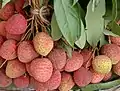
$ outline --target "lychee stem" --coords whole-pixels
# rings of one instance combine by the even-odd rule
[[[1,69],[8,60],[5,60],[0,66]]]

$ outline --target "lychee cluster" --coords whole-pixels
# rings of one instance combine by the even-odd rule
[[[25,40],[21,41],[22,35],[24,35],[27,30],[27,23],[28,23],[25,17],[25,13],[22,9],[22,8],[24,4],[24,0],[15,0],[15,2],[10,2],[5,5],[1,10],[0,8],[0,19],[2,20],[0,23],[0,79],[0,87],[7,87],[11,85],[12,83],[18,88],[24,88],[31,87],[35,89],[37,91],[50,91],[55,90],[64,91],[68,91],[74,87],[76,85],[80,87],[82,87],[86,86],[91,83],[98,83],[102,81],[108,81],[111,77],[113,73],[112,72],[120,76],[120,49],[120,45],[119,40],[120,42],[120,37],[116,38],[111,36],[111,40],[112,44],[107,44],[102,46],[100,50],[100,55],[95,55],[92,49],[82,49],[81,51],[77,50],[72,51],[72,55],[73,56],[69,57],[64,49],[54,46],[54,42],[50,35],[45,32],[37,32],[35,36],[34,36],[32,40]]]

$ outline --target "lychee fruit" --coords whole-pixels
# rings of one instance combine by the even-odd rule
[[[30,71],[30,66],[31,62],[25,64],[26,68],[26,70],[30,76],[32,76],[31,69]]]
[[[34,38],[33,37],[33,42],[35,50],[41,55],[43,56],[47,56],[53,48],[54,43],[53,42],[52,38],[47,34],[43,32],[39,32],[39,34],[38,32]]]
[[[120,62],[120,55],[119,57],[120,53],[120,47],[115,44],[105,44],[107,45],[103,45],[100,51],[102,55],[106,55],[107,56],[111,59],[113,65],[114,64],[118,63],[119,60]]]
[[[91,66],[91,61],[93,57],[93,55],[92,50],[86,49],[84,49],[80,52],[83,57],[83,65],[86,69],[87,68]]]
[[[6,25],[6,21],[1,21],[0,24],[0,35],[6,37],[6,31],[5,27]]]
[[[98,83],[102,81],[105,75],[105,74],[98,73],[93,70],[91,70],[92,74],[92,78],[91,83]]]
[[[15,2],[15,8],[17,12],[23,14],[23,9],[22,11],[25,1],[26,0],[15,0],[14,4]]]
[[[0,49],[0,56],[5,59],[7,60],[11,60],[16,58],[17,56],[16,50],[17,48],[17,42],[16,41],[11,39],[12,40],[6,40],[2,45]]]
[[[119,46],[120,46],[120,37],[118,36],[119,37],[110,36],[110,39],[111,43],[115,44]]]
[[[45,84],[46,83],[39,82],[32,77],[30,77],[30,86],[36,90],[37,91],[48,91],[48,89]]]
[[[24,41],[20,42],[20,43],[17,50],[18,59],[22,62],[25,63],[27,63],[31,61],[40,55],[38,54],[37,53],[34,49],[33,45],[32,45],[31,41]]]
[[[60,85],[58,89],[60,90],[58,91],[68,91],[72,89],[75,84],[72,78],[71,74],[63,72],[62,75],[61,81]]]
[[[46,82],[45,81],[46,86],[48,89],[49,90],[53,90],[58,88],[61,82],[61,75],[60,71],[56,70],[54,71],[53,72],[53,73],[50,79]]]
[[[26,69],[25,68],[25,64],[21,63],[18,59],[14,59],[9,61],[8,62],[6,68],[6,75],[11,78],[16,78],[21,76],[25,73]]]
[[[0,87],[9,87],[7,86],[11,85],[12,81],[12,79],[7,76],[6,75],[1,69],[0,71]]]
[[[81,67],[81,68],[74,72],[73,77],[74,77],[74,81],[79,87],[83,87],[88,85],[92,80],[92,75],[91,70],[90,72],[87,68]]]
[[[7,20],[14,14],[15,10],[14,3],[13,2],[9,2],[1,9],[0,10],[0,19],[5,20]]]
[[[118,75],[120,76],[120,60],[117,64],[113,65],[113,72]]]
[[[49,54],[48,57],[51,61],[53,65],[54,68],[58,70],[59,70],[63,69],[66,63],[66,59],[67,60],[66,54],[64,50],[59,48],[57,48],[53,49]]]
[[[14,14],[11,18],[10,17],[6,23],[6,27],[5,25],[6,30],[9,34],[13,34],[17,35],[25,33],[27,26],[27,21],[23,15],[19,14]]]
[[[92,64],[93,70],[97,72],[97,73],[106,74],[110,72],[112,67],[112,62],[110,58],[108,56],[104,55],[98,55],[100,56],[96,56],[92,61]]]
[[[79,69],[83,64],[83,57],[79,52],[73,51],[72,56],[72,58],[68,58],[67,61],[66,65],[65,66],[65,71],[70,72],[72,72]]]
[[[20,35],[10,34],[6,32],[6,38],[8,39],[12,39],[17,41],[21,41],[20,40],[22,36],[23,35]]]
[[[107,75],[106,73],[103,79],[103,81],[108,81],[112,76],[112,72],[110,71]]]
[[[30,68],[32,75],[37,81],[41,82],[45,82],[49,80],[52,75],[53,69],[53,67],[51,61],[47,58],[38,58],[34,59],[31,63]]]
[[[27,88],[28,87],[30,82],[29,81],[29,76],[27,75],[23,75],[21,76],[13,79],[13,81],[14,85],[18,88]]]

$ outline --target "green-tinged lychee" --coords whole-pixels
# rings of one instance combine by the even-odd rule
[[[43,56],[47,56],[53,48],[53,43],[54,45],[52,38],[47,34],[43,32],[39,32],[39,34],[38,32],[34,38],[33,37],[33,42],[35,50],[41,55]]]
[[[6,68],[6,75],[11,78],[16,78],[21,76],[25,73],[26,69],[25,68],[25,64],[21,63],[18,59],[14,59],[9,61],[8,62]]]
[[[112,62],[110,58],[108,56],[104,55],[98,55],[100,56],[96,56],[92,61],[92,64],[93,70],[99,73],[106,74],[110,72],[112,67]]]
[[[58,91],[68,91],[72,89],[72,88],[75,84],[71,75],[71,74],[63,72],[62,75],[61,81],[60,85],[58,89],[60,90]]]
[[[115,64],[119,62],[120,60],[120,55],[119,57],[120,53],[120,47],[115,44],[105,44],[107,45],[103,45],[101,48],[100,52],[102,55],[106,55],[107,56],[111,59],[113,65],[114,64]]]

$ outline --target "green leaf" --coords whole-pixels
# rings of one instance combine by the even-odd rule
[[[79,7],[81,15],[81,19],[84,25],[84,27],[86,27],[86,23],[85,16],[86,15],[85,12],[79,4]]]
[[[94,12],[96,7],[97,7],[100,1],[101,0],[92,0],[92,11]]]
[[[98,47],[100,47],[104,45],[109,43],[108,42],[105,38],[105,36],[103,32],[100,39],[100,46]]]
[[[77,0],[73,0],[73,5],[71,6],[73,6],[79,1]]]
[[[108,30],[104,30],[103,32],[105,35],[109,35],[117,37],[119,35],[117,35],[112,32]]]
[[[105,0],[105,4],[106,8],[105,15],[102,17],[106,20],[112,20],[112,0]]]
[[[120,0],[112,0],[113,5],[112,12],[112,20],[108,25],[108,26],[114,34],[119,35],[120,35],[120,27],[117,23],[117,22],[120,18],[120,6],[119,8],[120,4]]]
[[[120,36],[120,26],[114,21],[110,23],[109,26],[112,32],[115,34]]]
[[[120,0],[112,0],[113,5],[112,12],[112,20],[114,21],[118,21],[120,18]]]
[[[81,21],[80,10],[78,2],[76,5],[75,4],[73,8],[72,3],[73,5],[72,0],[54,0],[54,7],[56,19],[60,29],[64,37],[69,44],[73,47],[74,47],[74,44],[77,39],[78,41],[79,36],[80,38],[81,30]]]
[[[87,40],[89,44],[93,47],[96,47],[100,39],[103,32],[104,26],[104,19],[101,17],[104,15],[105,11],[105,1],[104,0],[100,0],[100,2],[96,8],[94,12],[92,12],[92,1],[89,2],[87,9],[86,21],[87,29],[86,34],[87,32]]]
[[[2,7],[3,7],[9,2],[11,1],[9,0],[2,0]]]
[[[80,37],[75,43],[79,48],[83,49],[86,43],[86,34],[84,26],[82,20],[81,22],[81,36]]]
[[[54,12],[53,14],[51,24],[51,28],[52,32],[51,30],[51,35],[54,41],[59,40],[62,36],[62,34],[57,23],[56,18]]]
[[[103,83],[93,84],[89,84],[89,85],[82,88],[80,89],[83,91],[92,91],[104,89],[108,89],[116,86],[120,84],[120,79],[119,79],[112,81]]]

